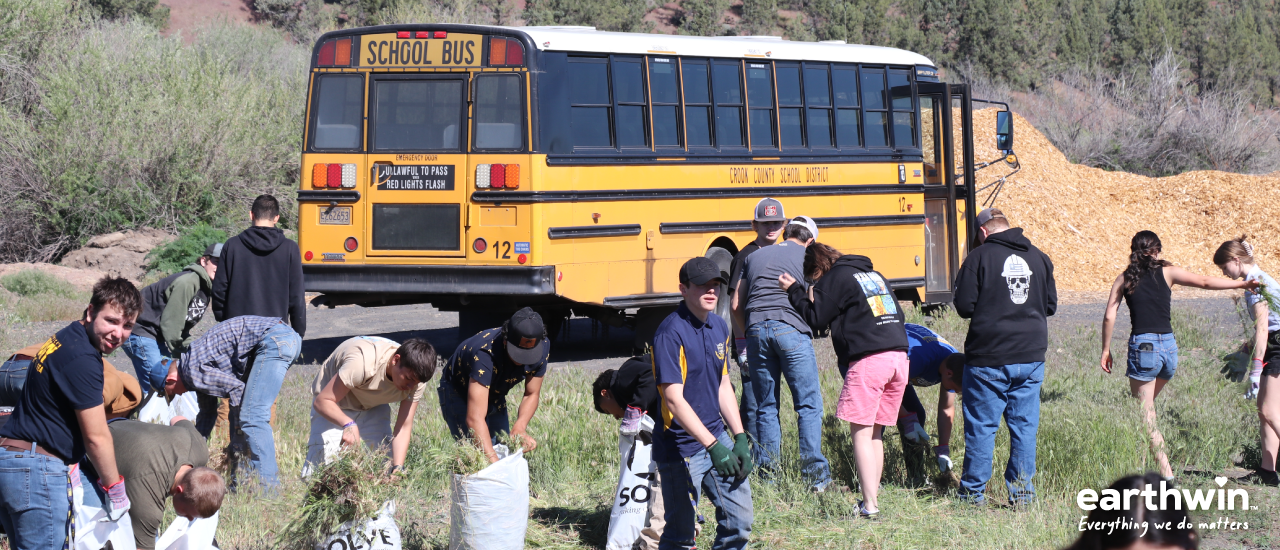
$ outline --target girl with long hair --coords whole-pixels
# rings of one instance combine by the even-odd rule
[[[1273,486],[1280,484],[1275,470],[1277,455],[1280,450],[1280,386],[1276,379],[1280,374],[1280,313],[1275,306],[1280,300],[1280,287],[1273,278],[1262,270],[1255,262],[1253,246],[1242,237],[1224,242],[1215,253],[1213,261],[1227,277],[1244,280],[1253,284],[1255,289],[1245,294],[1247,310],[1255,321],[1255,327],[1252,350],[1245,349],[1251,352],[1250,386],[1245,398],[1256,398],[1261,428],[1261,467],[1257,475],[1263,483]]]
[[[1129,266],[1114,281],[1105,311],[1102,330],[1102,349],[1100,365],[1104,372],[1111,373],[1113,364],[1111,344],[1117,310],[1122,299],[1128,304],[1132,328],[1128,344],[1127,376],[1130,380],[1131,395],[1140,400],[1161,475],[1171,479],[1173,475],[1164,446],[1164,439],[1157,426],[1154,401],[1177,371],[1178,351],[1171,324],[1171,287],[1176,284],[1211,290],[1225,290],[1257,287],[1256,283],[1242,282],[1195,274],[1161,259],[1162,243],[1154,232],[1143,230],[1132,237]]]

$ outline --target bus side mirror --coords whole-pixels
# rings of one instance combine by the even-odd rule
[[[996,148],[1001,151],[1011,151],[1013,148],[1013,122],[1011,112],[1007,111],[1001,111],[997,113],[996,124]]]

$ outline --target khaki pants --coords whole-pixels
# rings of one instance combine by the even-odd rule
[[[655,468],[654,475],[654,481],[651,485],[649,515],[640,537],[633,546],[633,550],[657,550],[659,541],[665,524],[665,510],[662,497],[661,480]]]

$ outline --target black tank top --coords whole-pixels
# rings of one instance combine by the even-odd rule
[[[1130,294],[1124,297],[1128,305],[1132,324],[1132,334],[1169,334],[1173,332],[1171,325],[1171,290],[1163,275],[1163,268],[1159,267],[1149,272],[1141,278]]]

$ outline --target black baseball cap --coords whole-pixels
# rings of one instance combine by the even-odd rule
[[[536,365],[546,361],[549,354],[549,344],[547,339],[545,326],[540,315],[529,307],[525,307],[514,314],[503,326],[508,356],[515,362],[524,365]]]
[[[216,258],[220,256],[223,248],[223,243],[215,243],[208,245],[205,251],[204,256],[208,256]]]
[[[679,281],[683,284],[703,285],[710,281],[719,279],[722,283],[727,283],[727,278],[721,271],[718,265],[710,259],[705,257],[694,257],[683,264],[679,272]]]

